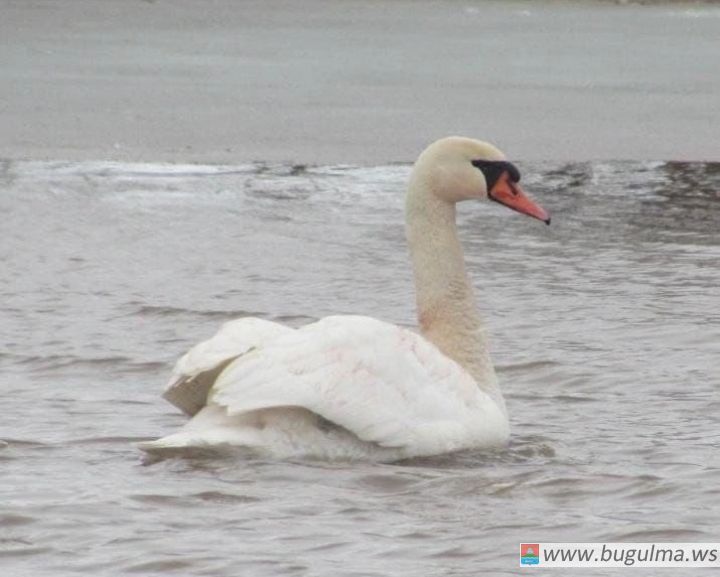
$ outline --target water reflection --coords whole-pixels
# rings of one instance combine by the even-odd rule
[[[659,178],[652,179],[648,184],[648,191],[652,194],[640,196],[640,206],[633,220],[633,225],[648,232],[656,232],[655,240],[663,238],[677,242],[685,240],[701,244],[714,243],[713,237],[720,232],[720,163],[702,163],[666,162],[656,170]]]

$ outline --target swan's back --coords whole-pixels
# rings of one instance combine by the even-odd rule
[[[508,429],[504,409],[480,389],[468,373],[422,337],[404,328],[363,316],[335,316],[287,333],[232,360],[218,377],[209,393],[206,406],[181,432],[142,446],[145,450],[158,452],[166,448],[243,445],[273,456],[313,456],[323,458],[350,458],[373,456],[384,459],[393,459],[448,452],[471,447],[500,445],[507,441]]]

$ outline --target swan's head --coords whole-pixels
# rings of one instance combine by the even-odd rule
[[[464,137],[448,137],[437,141],[426,148],[416,162],[413,170],[412,181],[419,179],[434,195],[443,200],[452,203],[473,199],[489,199],[504,205],[514,210],[538,219],[550,225],[550,216],[546,211],[525,194],[519,184],[520,174],[518,170],[499,149],[488,143]]]

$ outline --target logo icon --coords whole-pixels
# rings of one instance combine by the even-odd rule
[[[520,544],[520,561],[521,565],[539,565],[539,544]]]

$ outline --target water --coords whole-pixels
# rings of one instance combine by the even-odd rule
[[[520,163],[525,187],[554,214],[551,228],[491,204],[461,206],[461,234],[511,416],[513,436],[507,451],[466,453],[397,464],[282,462],[262,460],[170,460],[144,467],[133,442],[172,433],[185,419],[158,396],[174,360],[188,347],[212,334],[222,321],[248,313],[297,326],[328,314],[363,313],[406,325],[414,325],[412,284],[403,235],[402,197],[409,167],[400,164],[370,168],[262,165],[216,166],[8,161],[0,165],[0,324],[3,336],[0,351],[0,565],[6,575],[120,574],[378,576],[517,574],[519,542],[608,541],[717,541],[720,486],[720,375],[720,165],[696,163]]]
[[[234,162],[241,159],[319,163],[354,162],[370,165],[415,158],[420,144],[446,134],[477,134],[524,159],[644,159],[719,160],[720,6],[715,2],[672,2],[578,1],[303,0],[245,0],[240,10],[234,0],[212,0],[211,6],[192,0],[129,2],[105,0],[5,1],[0,4],[0,106],[0,157],[42,159],[191,160],[195,162]]]

